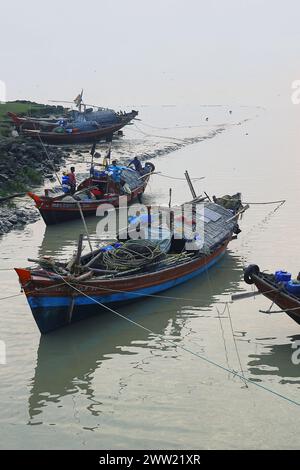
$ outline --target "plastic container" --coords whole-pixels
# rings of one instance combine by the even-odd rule
[[[291,280],[291,273],[289,273],[286,271],[280,270],[275,272],[275,282],[287,282]]]
[[[288,292],[294,295],[299,297],[300,295],[300,282],[298,281],[290,280],[286,283],[285,287]]]
[[[122,243],[115,243],[113,246],[115,249],[119,248],[124,244]]]
[[[102,250],[99,251],[104,252],[110,251],[114,249],[114,246],[110,245],[109,245],[107,246],[106,246],[100,249]]]

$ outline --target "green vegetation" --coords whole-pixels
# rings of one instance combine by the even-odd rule
[[[25,192],[31,189],[34,185],[38,185],[42,183],[43,177],[40,170],[36,170],[32,168],[26,167],[21,171],[16,173],[13,179],[6,182],[0,184],[0,197],[4,197],[11,194]]]
[[[33,110],[34,113],[40,111],[44,105],[39,105],[41,104],[34,103],[27,101],[12,101],[14,102],[9,102],[2,104],[0,104],[0,120],[8,118],[6,117],[8,111],[15,113],[19,115],[24,115],[26,114],[31,115]]]
[[[24,100],[16,100],[18,101],[13,101],[2,104],[0,102],[0,136],[8,136],[10,133],[11,121],[7,115],[7,112],[12,112],[21,116],[28,115],[32,117],[45,117],[49,115],[59,115],[63,114],[65,110],[62,106],[46,105]]]
[[[32,117],[37,117],[60,116],[65,114],[65,109],[61,106],[44,105],[27,101],[16,101],[0,104],[0,197],[4,197],[12,194],[25,192],[35,186],[39,185],[43,182],[45,171],[51,172],[47,163],[41,154],[42,150],[39,142],[31,141],[25,138],[19,137],[15,138],[11,136],[11,131],[13,127],[10,118],[6,115],[9,111],[19,115],[29,115]],[[52,149],[49,153],[55,164],[59,164],[63,156],[62,150]]]

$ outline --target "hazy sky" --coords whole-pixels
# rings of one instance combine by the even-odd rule
[[[292,80],[300,79],[300,0],[112,0],[51,0],[47,2],[32,0],[9,2],[2,0],[1,5],[2,20],[0,33],[1,43],[0,60],[1,68],[0,79],[7,83],[7,99],[24,98],[46,101],[50,99],[73,99],[83,86],[87,102],[106,105],[123,104],[175,104],[184,103],[215,104],[219,103],[266,104],[279,95],[285,100],[289,99]]]

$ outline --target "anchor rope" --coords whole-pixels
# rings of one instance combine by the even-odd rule
[[[186,178],[176,177],[160,173],[154,173],[155,175],[164,177],[175,180],[179,180],[186,181]],[[205,176],[201,177],[189,178],[193,181],[201,180],[205,179]]]
[[[149,328],[137,322],[118,312],[110,307],[95,300],[95,299],[81,291],[67,281],[59,274],[58,274],[67,285],[78,292],[82,295],[88,298],[103,308],[107,310],[137,327],[149,333],[159,337],[164,341],[192,355],[197,357],[206,362],[241,379],[241,380],[251,384],[280,398],[288,402],[297,406],[300,406],[300,402],[267,387],[249,378],[245,377],[232,369],[226,367],[184,346],[179,345],[174,341],[167,338],[163,335],[155,332]]]
[[[174,140],[180,142],[186,142],[186,139],[178,138],[177,137],[165,136],[151,134],[144,131],[137,126],[138,125],[134,123],[134,125],[139,132],[144,135],[147,136],[161,138],[169,140]]]
[[[87,226],[85,220],[80,202],[74,198],[73,194],[70,194],[75,203],[77,204],[84,227],[87,237],[91,252],[92,251],[93,251]],[[42,140],[40,135],[38,133],[38,137],[44,151],[46,155],[47,159],[51,165],[57,179],[61,187],[63,187],[62,183],[57,173],[54,165],[51,159],[50,158],[46,148]]]

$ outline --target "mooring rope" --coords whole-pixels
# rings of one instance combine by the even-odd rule
[[[284,204],[287,201],[285,200],[277,200],[279,201],[275,201],[259,202],[247,202],[243,201],[243,204],[256,205],[266,205],[279,204],[280,206]]]
[[[93,251],[88,230],[83,213],[80,202],[74,198],[73,194],[70,194],[70,195],[74,201],[76,203],[79,210],[82,221],[87,237],[89,245],[91,251]],[[61,187],[63,187],[62,183],[55,169],[55,167],[51,159],[50,158],[46,148],[39,134],[38,133],[38,137],[45,153],[48,160],[51,165],[57,179]]]
[[[9,299],[23,295],[23,293],[20,293],[12,295],[6,297],[0,298],[0,301]]]
[[[175,140],[179,142],[186,142],[186,139],[178,138],[177,137],[165,136],[151,134],[146,132],[141,129],[134,123],[134,125],[138,131],[142,134],[146,136],[152,137],[161,138],[169,140]]]
[[[179,345],[176,342],[164,337],[164,335],[157,333],[150,329],[118,312],[115,310],[104,304],[103,304],[92,297],[76,288],[76,287],[65,280],[61,275],[57,273],[65,283],[82,295],[91,300],[95,303],[118,316],[119,317],[129,322],[139,328],[149,333],[159,337],[164,341],[172,345],[197,357],[210,364],[239,378],[244,381],[264,390],[288,402],[297,406],[300,406],[300,402],[297,401],[271,389],[255,381],[245,377],[237,372],[218,363],[184,346]]]
[[[153,173],[156,175],[164,177],[175,180],[179,180],[186,181],[186,178],[176,177],[160,173]],[[201,177],[189,178],[193,181],[201,180],[205,179],[205,176]]]
[[[244,269],[246,265],[246,258],[243,254],[246,245],[246,241],[249,242],[249,237],[253,231],[262,225],[265,225],[270,219],[282,206],[286,201],[285,200],[281,200],[276,202],[275,201],[271,201],[262,203],[247,203],[250,204],[264,204],[262,205],[271,204],[277,204],[275,208],[270,211],[258,222],[251,226],[249,230],[244,234],[243,239],[241,246],[241,259]]]
[[[224,329],[222,323],[222,317],[224,314],[227,307],[227,304],[226,304],[221,314],[217,306],[215,305],[216,310],[218,314],[218,317],[220,326],[221,334],[223,342],[225,355],[227,366],[229,369],[230,367],[228,354],[226,342]]]
[[[133,292],[125,290],[116,289],[112,289],[107,287],[93,286],[89,286],[89,289],[95,290],[95,291],[99,290],[103,290],[111,292],[122,293],[124,293],[135,296],[147,297],[163,299],[168,300],[174,300],[191,301],[202,302],[206,299],[202,298],[191,298],[181,297],[167,296],[155,294],[150,294]],[[219,302],[214,302],[214,304],[216,303],[222,305],[227,305],[227,303],[232,303],[232,301],[221,302],[217,301]],[[79,283],[76,283],[76,286],[84,288],[87,287]]]
[[[203,122],[202,124],[196,125],[190,125],[178,126],[178,125],[170,127],[160,127],[147,124],[143,121],[141,121],[141,125],[154,129],[165,130],[181,129],[198,128],[207,127],[207,122]]]
[[[230,311],[228,303],[226,306],[228,313],[230,324],[232,336],[235,347],[236,355],[238,359],[239,364],[241,371],[242,376],[245,378],[244,372],[243,369],[241,362],[241,360],[237,344],[234,332],[233,324],[231,316],[231,312]],[[248,387],[248,386],[245,382],[245,386]]]

